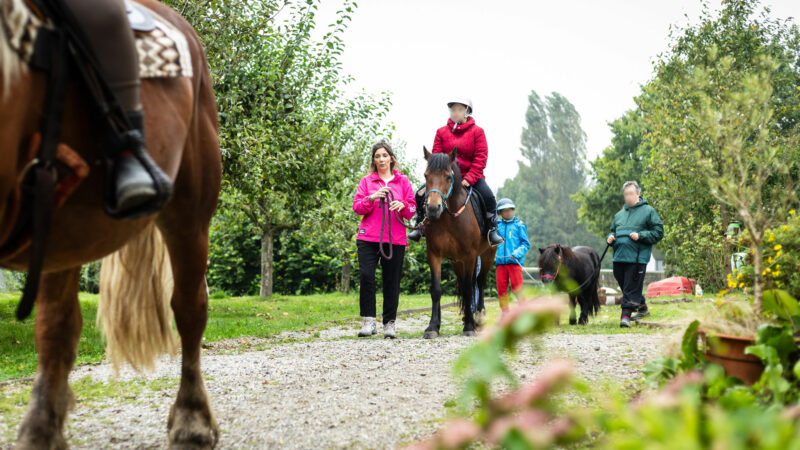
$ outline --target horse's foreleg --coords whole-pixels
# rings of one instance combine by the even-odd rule
[[[441,321],[441,298],[442,294],[441,281],[441,270],[442,258],[429,252],[428,257],[429,266],[431,271],[431,286],[430,291],[432,303],[431,317],[430,322],[424,333],[424,338],[427,339],[435,338],[439,336]]]
[[[63,426],[67,414],[74,404],[74,397],[68,383],[68,375],[74,364],[82,323],[78,299],[80,267],[64,271],[43,274],[36,302],[36,315],[35,338],[38,354],[38,368],[27,412],[19,429],[16,448],[20,449],[35,448],[59,449],[68,447],[63,435]]]

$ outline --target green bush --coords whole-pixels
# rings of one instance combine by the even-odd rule
[[[766,289],[784,289],[793,297],[800,298],[800,217],[796,214],[795,210],[791,210],[786,222],[774,228],[767,230],[764,237],[765,247],[763,251],[764,265],[763,274]],[[751,288],[753,284],[753,267],[749,263],[752,259],[752,254],[748,254],[746,259],[747,265],[732,273],[728,279],[728,288]],[[748,236],[746,230],[742,239],[743,243],[748,244]]]

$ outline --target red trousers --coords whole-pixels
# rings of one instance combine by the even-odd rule
[[[516,264],[505,264],[496,266],[496,274],[498,297],[498,299],[502,310],[508,310],[508,296],[509,280],[511,287],[511,292],[516,293],[522,289],[523,282],[522,277],[522,267]]]

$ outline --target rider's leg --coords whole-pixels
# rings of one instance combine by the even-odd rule
[[[425,217],[424,204],[424,195],[426,187],[424,185],[415,192],[416,210],[415,222],[416,228],[409,233],[408,238],[416,242],[419,242],[422,236],[422,232],[420,226]]]
[[[483,178],[482,178],[473,184],[473,189],[479,193],[482,197],[487,210],[487,218],[490,222],[490,229],[489,240],[492,245],[498,245],[504,242],[503,238],[497,233],[497,214],[496,209],[497,205],[495,195]]]
[[[153,199],[157,194],[154,180],[139,160],[133,154],[134,150],[146,155],[143,127],[144,123],[140,98],[140,86],[138,56],[134,44],[134,36],[127,17],[126,9],[122,0],[63,0],[80,27],[96,57],[103,75],[132,125],[129,142],[138,148],[116,149],[109,149],[114,162],[116,209],[122,213],[133,210]]]

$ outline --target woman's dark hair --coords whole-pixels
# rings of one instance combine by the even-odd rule
[[[390,164],[390,170],[394,171],[397,165],[398,165],[396,156],[395,155],[390,144],[382,140],[372,146],[372,149],[370,163],[370,168],[371,172],[377,172],[377,168],[374,161],[375,154],[379,149],[383,149],[387,151],[392,160]]]

